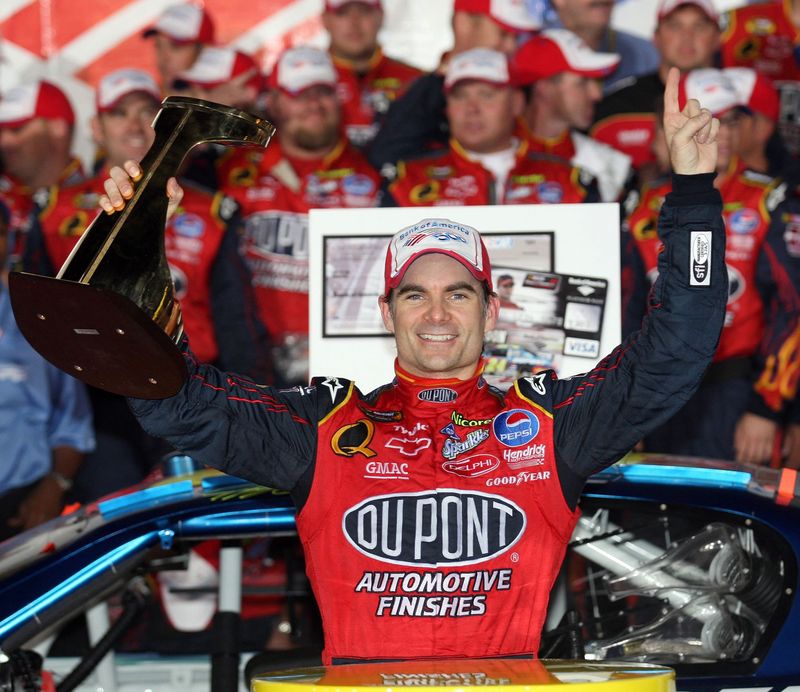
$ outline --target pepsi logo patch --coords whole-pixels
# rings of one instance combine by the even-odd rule
[[[172,226],[176,234],[183,237],[192,238],[197,238],[203,236],[205,229],[205,223],[202,218],[195,214],[189,212],[178,215],[174,220]]]
[[[518,447],[529,444],[538,434],[540,427],[538,419],[532,412],[522,409],[513,409],[499,414],[494,418],[492,426],[495,438],[504,445],[510,447]]]
[[[545,182],[537,186],[537,193],[539,198],[542,203],[557,204],[561,202],[563,198],[563,189],[560,184],[553,182]]]
[[[760,222],[760,215],[755,210],[748,208],[744,208],[736,211],[731,214],[728,220],[729,229],[734,233],[739,233],[741,234],[750,233],[756,230]]]
[[[362,174],[353,174],[345,177],[342,182],[342,189],[348,194],[359,196],[370,196],[375,189],[375,184],[369,176]]]

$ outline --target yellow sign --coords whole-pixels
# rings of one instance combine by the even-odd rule
[[[334,692],[374,692],[402,687],[410,687],[451,692],[455,689],[469,687],[502,686],[506,692],[537,692],[557,686],[569,685],[569,692],[675,692],[675,674],[671,669],[647,664],[618,662],[613,663],[560,660],[498,659],[457,659],[358,664],[302,669],[275,673],[255,678],[251,685],[251,692]]]

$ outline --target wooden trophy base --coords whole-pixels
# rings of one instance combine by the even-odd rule
[[[17,324],[28,342],[52,364],[87,384],[120,395],[146,399],[160,399],[175,395],[185,381],[187,373],[183,357],[174,342],[150,317],[131,300],[122,295],[100,287],[26,273],[14,272],[9,277],[10,295]]]

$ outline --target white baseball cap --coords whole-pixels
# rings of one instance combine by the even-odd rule
[[[751,68],[745,67],[729,67],[722,70],[728,76],[736,90],[739,94],[741,105],[745,106],[751,111],[762,115],[775,122],[779,119],[780,103],[780,96],[771,79]]]
[[[709,19],[717,25],[719,21],[719,15],[712,0],[660,0],[657,10],[657,21],[660,22],[667,16],[680,7],[690,5],[694,6],[701,10]]]
[[[458,82],[466,80],[476,80],[504,86],[511,84],[508,61],[504,53],[485,48],[476,48],[454,55],[448,64],[444,82],[445,91],[450,91]]]
[[[141,70],[127,68],[114,71],[106,75],[100,80],[96,92],[96,111],[101,113],[113,110],[124,97],[132,93],[142,93],[152,97],[157,102],[161,102],[161,94],[157,84],[150,74]]]
[[[311,87],[320,85],[329,86],[335,89],[337,82],[337,77],[335,69],[327,52],[317,48],[302,46],[288,49],[280,56],[271,73],[268,82],[270,87],[281,89],[291,94],[297,94]]]
[[[385,295],[398,286],[409,266],[420,256],[431,253],[442,253],[454,258],[467,268],[476,279],[487,283],[491,292],[492,288],[491,267],[488,252],[478,231],[472,227],[442,218],[428,218],[402,229],[392,237],[387,250],[385,266]]]
[[[205,46],[201,51],[197,58],[190,68],[176,76],[173,80],[173,87],[180,88],[186,85],[195,85],[210,89],[225,83],[238,76],[249,71],[253,72],[252,83],[260,90],[262,80],[257,64],[249,55],[228,47]]]
[[[214,26],[210,15],[202,6],[188,2],[169,6],[154,24],[144,30],[143,34],[145,38],[158,34],[162,34],[179,43],[214,43]]]
[[[740,95],[729,76],[721,70],[714,68],[701,68],[693,70],[682,76],[679,86],[679,106],[682,110],[689,99],[696,99],[702,107],[710,110],[714,116],[719,116],[733,108],[743,105]]]

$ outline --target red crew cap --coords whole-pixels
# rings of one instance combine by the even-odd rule
[[[722,70],[730,80],[739,95],[740,103],[753,112],[759,113],[776,123],[779,117],[779,105],[780,99],[779,94],[770,78],[748,67],[732,67]]]
[[[487,15],[504,29],[516,33],[531,32],[540,29],[542,25],[540,19],[531,13],[525,0],[455,0],[453,8],[454,12],[461,11],[470,13]]]
[[[63,120],[72,126],[75,121],[74,111],[64,92],[53,84],[46,81],[40,81],[30,84],[24,84],[11,88],[0,100],[0,127],[19,127],[36,118],[43,118],[49,120]]]
[[[512,72],[516,75],[520,83],[529,83],[548,78],[564,72],[572,72],[590,78],[603,78],[613,72],[619,63],[620,55],[613,53],[603,53],[592,50],[582,39],[572,32],[565,29],[549,29],[525,42],[512,57]]]

